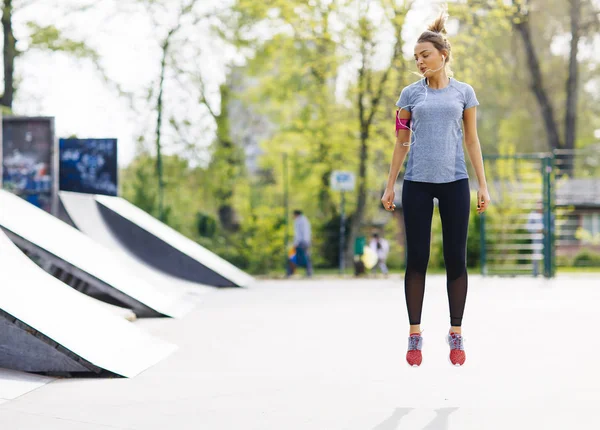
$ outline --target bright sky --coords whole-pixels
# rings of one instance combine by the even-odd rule
[[[54,116],[57,137],[64,137],[75,134],[79,137],[116,137],[119,141],[119,162],[121,166],[128,164],[134,156],[137,136],[145,131],[154,132],[154,118],[137,115],[131,108],[127,100],[122,98],[103,81],[91,62],[76,60],[64,54],[50,54],[33,50],[17,60],[17,73],[20,83],[14,106],[15,113],[22,115]],[[109,77],[120,84],[125,90],[143,96],[147,90],[158,79],[161,53],[157,42],[165,35],[156,34],[150,18],[142,11],[112,17],[117,0],[106,0],[98,4],[93,11],[79,14],[74,17],[65,17],[55,6],[54,0],[38,0],[34,6],[15,13],[14,25],[16,36],[22,43],[18,46],[22,49],[27,47],[25,23],[30,20],[43,24],[54,24],[60,28],[68,28],[67,36],[74,39],[83,40],[98,51]],[[225,57],[211,44],[207,33],[190,36],[190,40],[205,49],[207,60],[202,68],[213,91],[224,78],[223,62]],[[79,4],[79,0],[63,0],[63,4]],[[211,140],[207,136],[206,145]],[[168,21],[168,16],[161,19]]]
[[[57,137],[66,137],[75,133],[78,137],[116,137],[119,142],[119,164],[123,166],[129,163],[135,155],[136,137],[145,132],[151,137],[154,127],[154,117],[136,114],[125,99],[121,98],[102,81],[90,62],[74,60],[65,55],[44,53],[32,51],[17,60],[17,74],[20,84],[14,107],[16,114],[36,116],[54,116]],[[40,24],[53,24],[60,28],[68,28],[67,35],[75,39],[82,39],[98,50],[109,76],[123,86],[125,90],[141,95],[158,79],[160,55],[158,42],[164,35],[156,32],[151,20],[143,10],[114,17],[113,13],[119,0],[103,0],[91,11],[73,16],[65,15],[53,0],[37,0],[33,6],[16,13],[14,18],[15,34],[21,40],[20,49],[26,48],[26,21],[34,20]],[[212,101],[217,102],[216,91],[225,76],[224,63],[232,56],[211,40],[208,32],[189,35],[189,42],[201,47],[203,54],[200,62],[203,74],[212,91]],[[428,0],[417,0],[414,8],[407,20],[408,24],[405,34],[407,46],[411,47],[422,28],[437,12],[436,2]],[[184,112],[194,118],[201,118],[206,123],[206,112],[197,107],[184,106]],[[207,145],[213,139],[210,125],[199,145]],[[160,16],[162,22],[173,21],[175,8],[171,8],[169,13]],[[198,3],[207,7],[223,3],[218,0],[203,0]],[[80,5],[84,0],[61,0],[61,5]]]
[[[154,127],[154,118],[135,113],[124,98],[120,98],[100,77],[90,62],[77,60],[62,54],[50,54],[37,51],[31,51],[17,60],[17,75],[20,82],[14,105],[15,113],[22,115],[55,117],[56,137],[66,137],[74,134],[80,137],[117,137],[119,146],[119,164],[123,166],[129,163],[135,155],[137,135],[146,132],[151,138]],[[158,41],[165,35],[154,33],[152,21],[142,9],[136,12],[114,16],[117,0],[105,0],[97,4],[93,10],[73,16],[65,15],[53,0],[36,0],[35,5],[14,13],[14,24],[16,36],[20,42],[19,48],[26,49],[28,31],[24,23],[32,20],[42,25],[53,24],[60,28],[66,28],[69,37],[87,42],[100,53],[102,63],[111,79],[119,83],[126,90],[142,95],[158,77],[160,56]],[[203,46],[207,61],[202,61],[203,74],[213,93],[213,101],[218,102],[214,93],[225,76],[223,65],[225,60],[222,49],[210,43],[209,34],[207,30],[204,35],[195,35],[195,42]],[[84,0],[62,0],[61,5],[81,5]],[[416,9],[431,8],[430,2],[419,0]],[[208,7],[222,3],[216,0],[198,2]],[[212,135],[208,132],[202,145],[210,143]],[[413,17],[415,31],[423,23]],[[162,21],[172,21],[173,16],[165,16]],[[199,110],[198,115],[205,115],[204,111]]]

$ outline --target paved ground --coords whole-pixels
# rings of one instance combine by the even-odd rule
[[[572,276],[549,281],[520,278],[480,278],[472,275],[464,327],[467,355],[466,367],[458,369],[448,364],[445,337],[448,310],[444,277],[429,277],[423,314],[424,362],[420,369],[409,368],[405,363],[407,320],[400,278],[365,280],[264,281],[250,290],[230,289],[207,294],[197,309],[183,320],[148,320],[135,322],[155,334],[181,346],[175,354],[135,378],[58,380],[0,406],[0,427],[7,430],[186,429],[377,430],[600,429],[600,339],[600,277]]]

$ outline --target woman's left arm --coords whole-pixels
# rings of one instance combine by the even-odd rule
[[[465,143],[467,151],[478,180],[479,185],[479,189],[477,193],[477,211],[480,215],[487,209],[490,203],[490,199],[485,174],[481,148],[477,132],[477,127],[476,106],[464,110],[463,120],[464,124]]]

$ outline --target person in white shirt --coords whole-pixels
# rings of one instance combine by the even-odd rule
[[[306,267],[306,272],[308,277],[311,277],[313,273],[312,265],[310,257],[311,235],[311,225],[307,217],[299,210],[294,210],[294,240],[293,245],[296,251],[296,265]],[[287,275],[290,276],[293,271],[293,266],[288,263]]]
[[[389,244],[387,240],[379,237],[378,233],[374,233],[370,242],[369,246],[377,255],[377,264],[373,267],[372,271],[375,272],[379,268],[384,275],[388,275],[388,269],[386,263],[387,257],[389,253]]]

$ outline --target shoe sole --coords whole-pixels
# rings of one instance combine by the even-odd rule
[[[455,367],[459,368],[463,366],[464,364],[463,362],[463,365],[462,365],[458,363],[455,364],[451,361],[449,356],[448,355],[447,359],[450,364],[454,367]]]

